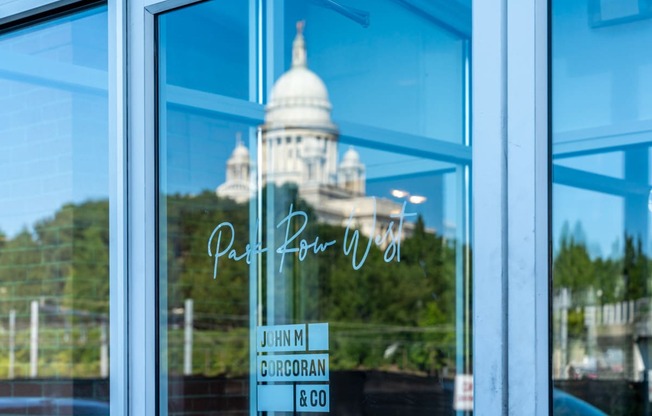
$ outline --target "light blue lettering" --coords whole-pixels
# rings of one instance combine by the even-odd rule
[[[351,265],[354,270],[359,270],[365,263],[373,244],[384,250],[383,257],[385,262],[395,261],[400,262],[401,254],[401,242],[403,238],[403,227],[406,218],[416,216],[416,213],[406,213],[406,202],[404,202],[399,213],[389,215],[393,220],[389,222],[387,229],[383,232],[378,232],[376,228],[377,222],[377,211],[376,200],[373,196],[373,211],[369,237],[364,247],[360,247],[361,231],[353,228],[355,224],[354,216],[355,208],[351,212],[344,234],[343,245],[343,251],[346,256],[351,256]],[[324,252],[330,247],[336,244],[336,240],[322,242],[318,236],[311,241],[300,237],[308,225],[308,214],[302,210],[295,211],[290,204],[288,215],[279,221],[276,228],[281,228],[285,226],[285,238],[282,244],[276,248],[272,248],[276,254],[280,255],[279,272],[282,274],[287,253],[297,255],[299,261],[304,261],[307,255],[311,253],[315,255]],[[219,269],[219,259],[224,256],[235,261],[245,260],[249,265],[255,256],[269,251],[270,247],[264,247],[260,241],[250,242],[246,245],[244,251],[239,254],[233,247],[235,240],[235,230],[231,222],[221,222],[212,232],[208,240],[207,249],[209,257],[214,258],[213,278],[216,279]],[[261,220],[257,219],[256,224],[256,230]]]
[[[283,243],[275,252],[281,255],[280,261],[279,272],[283,271],[285,257],[287,253],[298,253],[299,260],[303,261],[310,250],[315,254],[325,251],[330,246],[334,245],[336,241],[334,240],[323,243],[319,243],[319,236],[311,243],[304,239],[299,240],[299,247],[288,247],[303,231],[306,227],[308,222],[308,215],[303,211],[293,211],[293,206],[291,203],[289,210],[289,214],[278,223],[277,228],[281,227],[286,223],[285,241]],[[290,231],[293,217],[300,217],[303,221],[297,231],[290,237]]]
[[[208,241],[208,255],[214,258],[214,269],[213,278],[215,279],[217,275],[219,258],[225,255],[230,259],[238,261],[245,259],[247,264],[251,264],[252,257],[258,254],[266,252],[268,248],[262,247],[262,243],[258,241],[254,244],[250,243],[247,244],[243,253],[238,254],[235,249],[231,249],[235,240],[235,231],[233,225],[228,222],[223,222],[216,227],[211,234]],[[220,244],[222,237],[222,228],[227,228],[230,232],[231,238],[226,248],[220,251]],[[211,250],[212,242],[217,233],[217,238],[215,254],[213,254]]]

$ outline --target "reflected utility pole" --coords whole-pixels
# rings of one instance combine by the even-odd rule
[[[561,290],[560,311],[560,347],[561,353],[560,366],[560,370],[563,378],[568,378],[568,374],[566,377],[563,376],[565,368],[566,368],[568,359],[568,353],[567,349],[568,343],[568,309],[570,306],[570,298],[569,291],[566,287]]]
[[[15,364],[15,335],[16,327],[15,329],[16,314],[16,310],[12,309],[9,314],[9,357],[8,378],[12,380],[15,376],[14,370]]]
[[[193,299],[185,299],[185,308],[184,343],[184,366],[183,375],[192,375],[192,366],[193,332]]]
[[[34,300],[31,303],[31,311],[30,344],[30,378],[36,378],[38,374],[38,343],[39,309],[39,305],[38,301]]]
[[[101,331],[100,362],[100,373],[102,378],[107,378],[109,375],[108,349],[107,336],[107,322],[103,320],[100,323],[101,327]]]

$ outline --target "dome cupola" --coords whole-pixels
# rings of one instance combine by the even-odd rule
[[[365,166],[361,163],[359,153],[351,146],[345,153],[338,168],[338,183],[340,187],[356,195],[365,195]]]
[[[341,167],[356,167],[361,166],[360,157],[357,151],[351,146],[345,153],[340,164]]]
[[[269,102],[266,108],[263,129],[268,130],[284,128],[301,127],[315,128],[330,131],[336,131],[336,127],[330,119],[331,106],[325,84],[318,76],[307,67],[307,56],[303,32],[304,22],[297,22],[297,34],[293,42],[292,59],[292,67],[277,80],[272,89]]]
[[[236,144],[235,148],[227,162],[226,177],[226,181],[217,188],[216,192],[218,196],[232,199],[239,203],[247,202],[252,194],[252,189],[250,184],[251,164],[249,152],[243,143],[240,132],[236,136]]]
[[[244,145],[241,139],[240,133],[238,133],[236,141],[236,146],[228,162],[229,163],[249,163],[249,151]]]

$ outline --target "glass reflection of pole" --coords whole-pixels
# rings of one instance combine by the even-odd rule
[[[276,238],[275,227],[275,201],[276,197],[274,180],[270,180],[271,167],[273,162],[272,147],[272,140],[266,142],[266,161],[267,177],[265,189],[266,207],[265,219],[266,239],[265,246],[270,247],[275,247]],[[276,284],[275,277],[277,267],[275,262],[276,258],[273,249],[266,253],[265,287],[266,291],[266,316],[265,325],[274,325],[275,309],[275,300],[276,296],[275,291]],[[259,325],[263,325],[262,321]]]
[[[15,336],[16,328],[15,330],[16,316],[16,310],[11,308],[9,316],[9,359],[8,378],[13,380],[15,373],[14,374],[15,361]]]
[[[649,255],[649,225],[650,195],[644,192],[629,191],[625,193],[623,198],[624,212],[624,223],[625,245],[628,238],[632,239],[635,248],[638,241],[643,252],[636,255]],[[648,174],[650,167],[650,159],[649,152],[641,148],[629,148],[624,151],[624,180],[630,184],[648,184]],[[650,343],[651,329],[650,314],[646,313],[637,335],[636,342],[643,358],[644,368],[643,380],[645,389],[644,394],[644,402],[645,416],[650,414]],[[648,286],[650,281],[646,279],[643,283],[643,296],[649,296]],[[647,270],[640,270],[644,276],[648,276]],[[647,269],[647,262],[643,267]]]
[[[187,376],[192,375],[192,361],[193,339],[193,299],[186,299],[184,307],[184,359],[183,374]]]
[[[645,322],[644,324],[645,330],[640,333],[636,338],[636,343],[640,351],[643,362],[643,382],[644,392],[643,396],[644,406],[644,415],[650,415],[650,379],[649,375],[650,361],[650,337],[646,334],[649,323]],[[649,319],[649,313],[647,313],[645,318],[645,319]]]
[[[263,255],[259,252],[252,260],[249,270],[249,336],[250,346],[249,350],[250,366],[249,388],[250,402],[250,415],[257,415],[257,351],[256,340],[257,326],[263,325],[263,280],[264,272],[261,267],[263,263]],[[255,190],[255,197],[251,198],[249,205],[249,241],[263,242],[263,202],[262,153],[262,131],[258,128],[250,128],[250,137],[255,137],[254,145],[250,145],[252,161],[256,161],[251,166],[250,185],[252,190]]]
[[[471,242],[471,174],[469,164],[458,167],[459,202],[459,223],[462,229],[460,235],[462,239],[458,243],[458,249],[464,252],[459,254],[462,259],[463,286],[455,291],[462,290],[462,301],[463,319],[462,335],[463,373],[473,375],[472,360],[472,323],[471,319],[472,313],[471,297],[472,289]],[[464,41],[464,97],[463,101],[464,127],[464,146],[471,147],[470,109],[470,65],[471,47],[469,39]]]
[[[568,378],[568,376],[564,377],[563,376],[567,363],[568,354],[567,353],[567,345],[568,341],[567,332],[567,321],[568,309],[570,306],[570,297],[569,292],[567,288],[563,288],[561,291],[560,312],[560,353],[561,357],[560,362],[560,370],[562,373],[562,378]]]
[[[468,361],[466,343],[466,332],[468,331],[466,315],[469,313],[466,302],[467,282],[466,276],[467,272],[465,265],[466,225],[467,218],[465,214],[466,206],[466,167],[461,165],[456,167],[456,221],[455,244],[455,288],[456,298],[455,329],[455,337],[456,341],[455,354],[455,373],[456,377],[469,374],[467,366]],[[457,410],[456,415],[462,415],[467,414],[466,410]]]
[[[34,300],[31,303],[31,314],[30,337],[30,378],[36,378],[38,374],[38,356],[39,334],[39,305],[38,301]]]
[[[101,332],[100,337],[100,374],[101,378],[107,378],[109,375],[109,368],[108,345],[108,323],[106,319],[102,319],[100,322],[100,328]]]

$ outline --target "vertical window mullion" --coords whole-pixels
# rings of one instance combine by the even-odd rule
[[[128,357],[129,366],[128,385],[128,415],[156,415],[156,351],[155,224],[155,159],[154,136],[155,127],[154,110],[154,17],[147,9],[144,1],[136,0],[128,4],[127,74],[128,140],[128,242]]]
[[[481,409],[488,414],[548,414],[550,397],[549,378],[548,275],[548,221],[549,181],[548,177],[547,40],[547,2],[536,0],[518,3],[497,0],[474,4],[473,15],[473,130],[474,144],[473,148],[474,240],[474,367],[475,409]]]
[[[550,398],[549,383],[549,341],[550,333],[548,325],[548,213],[549,185],[548,170],[547,59],[547,1],[533,0],[526,2],[509,2],[507,9],[507,157],[508,279],[507,320],[508,342],[508,409],[515,414],[548,415]]]
[[[108,3],[109,19],[108,29],[109,33],[109,120],[110,212],[110,330],[110,375],[111,415],[128,415],[127,405],[128,401],[128,377],[127,286],[128,273],[127,266],[128,251],[127,228],[127,172],[126,107],[127,103],[126,86],[126,0],[115,0]]]
[[[508,381],[507,376],[508,357],[507,352],[507,214],[506,210],[507,198],[506,180],[507,170],[506,157],[506,127],[504,121],[506,117],[506,0],[474,1],[472,11],[472,97],[472,133],[473,141],[472,194],[474,211],[472,215],[474,248],[473,253],[473,359],[474,381],[474,409],[482,409],[482,413],[496,415],[507,414]]]

